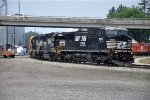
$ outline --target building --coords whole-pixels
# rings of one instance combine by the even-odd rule
[[[6,34],[8,31],[8,45],[12,46],[11,45],[13,46],[14,44],[14,34],[13,36],[14,32],[14,27],[12,26],[8,26],[8,28],[7,28],[4,26],[0,26],[0,46],[5,46],[7,39]],[[15,45],[22,44],[24,47],[24,38],[25,28],[23,27],[15,27]]]

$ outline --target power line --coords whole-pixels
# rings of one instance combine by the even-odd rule
[[[0,16],[4,15],[7,16],[7,0],[0,0],[2,2],[3,2],[1,6],[0,7]],[[7,50],[8,40],[8,27],[6,25],[3,30],[4,30],[3,35],[4,33],[4,49]]]
[[[0,7],[0,15],[7,15],[7,0],[1,0],[1,2],[3,2],[1,6]],[[3,13],[3,11],[4,11],[4,12]]]

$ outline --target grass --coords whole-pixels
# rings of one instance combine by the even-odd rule
[[[147,57],[149,56],[134,56],[134,58],[140,58]]]
[[[145,64],[150,64],[150,58],[145,58],[147,59],[143,59],[138,62]]]

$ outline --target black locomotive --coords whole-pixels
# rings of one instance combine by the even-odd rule
[[[55,61],[74,62],[79,63],[84,62],[82,63],[87,63],[87,62],[100,64],[113,65],[130,65],[134,62],[133,56],[131,50],[132,42],[132,38],[128,36],[127,31],[126,29],[108,28],[110,29],[104,28],[89,28],[85,30],[80,30],[73,32],[66,32],[56,33],[58,32],[52,33],[39,35],[31,38],[30,43],[30,56],[34,58],[45,59],[47,59]]]

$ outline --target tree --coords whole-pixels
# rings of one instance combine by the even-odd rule
[[[149,12],[150,6],[149,8],[150,4],[150,1],[148,0],[140,0],[142,1],[138,4],[142,7],[144,14],[145,14]]]
[[[117,8],[116,8],[117,10],[115,12],[111,13],[109,12],[112,11],[112,8],[110,9],[108,14],[107,17],[108,18],[145,18],[149,16],[145,16],[145,14],[143,12],[143,8],[141,8],[137,6],[128,7],[124,6],[122,4]],[[138,29],[140,30],[134,29],[129,29],[129,35],[135,39],[136,41],[141,42],[150,42],[149,40],[150,34],[150,30],[142,30]]]
[[[129,35],[135,39],[136,41],[140,42],[149,43],[150,41],[149,39],[150,35],[150,30],[134,29],[130,29],[129,31]]]
[[[122,10],[126,7],[124,6],[122,4],[118,6],[120,7],[117,8],[117,11],[118,13],[122,11],[120,10]]]
[[[124,6],[121,4],[117,9],[117,11],[113,13],[110,13],[111,9],[112,10],[111,8],[107,16],[109,18],[141,18],[145,17],[143,13],[141,13],[141,8],[133,6],[132,7],[128,7]]]
[[[34,32],[30,31],[30,32],[25,33],[25,46],[29,47],[28,46],[29,44],[29,40],[31,36],[35,36],[40,34],[38,32]]]
[[[20,41],[18,44],[18,46],[22,46],[22,42]]]
[[[116,12],[114,5],[109,11],[108,15],[106,16],[111,16],[112,14]]]

